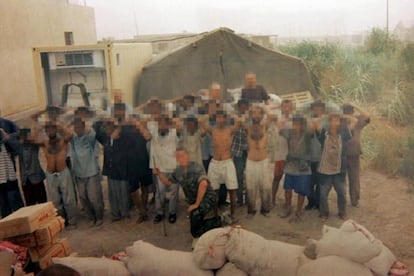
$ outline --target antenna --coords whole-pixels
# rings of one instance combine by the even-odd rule
[[[132,2],[134,19],[135,26],[135,30],[136,34],[134,35],[138,36],[139,35],[139,31],[137,19],[136,12],[135,4],[135,0],[131,0]]]

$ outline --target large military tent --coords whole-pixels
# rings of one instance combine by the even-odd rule
[[[191,43],[153,62],[144,68],[138,82],[135,100],[135,104],[141,103],[152,97],[158,97],[164,99],[172,98],[195,92],[208,87],[214,81],[220,83],[224,90],[243,87],[245,72],[252,71],[257,74],[258,83],[262,84],[269,92],[281,95],[288,93],[303,91],[314,91],[309,72],[301,59],[265,48],[237,35],[232,30],[221,28],[202,35]]]

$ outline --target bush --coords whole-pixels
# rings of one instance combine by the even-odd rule
[[[401,174],[408,178],[412,181],[414,181],[414,132],[412,132],[408,138],[407,141],[407,150],[405,154],[404,155],[401,166]]]
[[[281,51],[300,58],[303,59],[308,68],[310,72],[312,81],[315,88],[320,92],[320,82],[324,75],[334,64],[337,57],[340,53],[340,50],[338,45],[330,43],[319,44],[314,42],[306,41],[279,47]]]
[[[409,43],[402,49],[401,54],[401,61],[405,68],[405,76],[409,81],[413,81],[414,79],[414,43]]]
[[[401,170],[401,166],[405,153],[407,150],[407,145],[405,137],[407,132],[405,128],[398,128],[390,124],[385,120],[373,120],[371,124],[366,127],[362,134],[362,141],[364,165],[369,168],[377,170],[389,175],[395,175],[399,174]]]
[[[393,35],[388,34],[385,30],[378,28],[373,28],[365,41],[365,47],[368,52],[375,55],[386,54],[394,53],[396,50],[398,46],[399,42]]]

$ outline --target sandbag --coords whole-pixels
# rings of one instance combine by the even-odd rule
[[[231,263],[226,263],[223,267],[218,270],[215,275],[218,276],[248,276],[248,274],[238,268],[235,264]]]
[[[317,258],[328,256],[339,256],[358,263],[363,264],[380,254],[381,250],[381,246],[375,242],[371,242],[364,234],[359,231],[355,232],[348,232],[327,226],[323,226],[323,235],[321,239],[316,242],[316,248]]]
[[[372,242],[376,239],[374,235],[368,230],[363,226],[359,224],[352,220],[346,220],[339,229],[346,232],[361,232],[368,240]]]
[[[397,259],[393,253],[381,242],[377,240],[381,245],[382,249],[379,255],[373,258],[364,264],[365,266],[369,268],[376,274],[380,276],[387,276],[393,265],[397,260]]]
[[[200,237],[195,246],[193,252],[193,259],[197,266],[202,269],[219,269],[226,263],[227,259],[225,255],[225,247],[227,243],[228,239],[228,234],[230,227],[220,228],[213,229],[205,233]]]
[[[358,263],[336,256],[326,256],[315,260],[309,261],[299,267],[297,272],[297,276],[318,276],[322,275],[337,276],[347,276],[351,275],[366,276],[371,276],[373,275],[370,270],[366,267]]]
[[[187,252],[172,250],[167,250],[156,247],[141,240],[134,242],[133,246],[127,248],[126,250],[128,257],[126,260],[128,269],[132,275],[139,276],[150,276],[154,275],[165,276],[207,276],[212,276],[213,272],[201,269],[197,267],[193,260],[192,254],[191,252]]]
[[[304,248],[300,246],[271,240],[267,240],[256,234],[240,228],[234,228],[229,234],[229,240],[227,243],[225,252],[228,260],[234,264],[243,271],[250,275],[295,275],[299,264],[299,257],[304,256],[303,254]]]
[[[104,257],[102,258],[84,257],[64,257],[62,258],[53,258],[51,263],[57,264],[61,264],[69,267],[77,271],[82,276],[129,276],[130,274],[128,270],[123,262],[119,261],[112,260]]]

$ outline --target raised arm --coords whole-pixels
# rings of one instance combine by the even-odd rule
[[[363,119],[368,119],[370,118],[370,114],[359,106],[353,103],[347,103],[350,105],[354,107],[354,108],[360,115]]]
[[[70,140],[73,136],[74,135],[72,130],[65,124],[61,123],[57,123],[58,129],[58,130],[62,136],[65,142],[69,142]]]
[[[148,141],[151,140],[152,136],[147,127],[147,122],[143,120],[136,120],[135,123],[137,129],[141,134],[144,138],[144,139]]]
[[[211,133],[212,131],[212,127],[209,125],[208,125],[206,121],[209,119],[209,115],[206,115],[204,116],[199,119],[199,123],[202,129],[206,132],[207,132]]]

